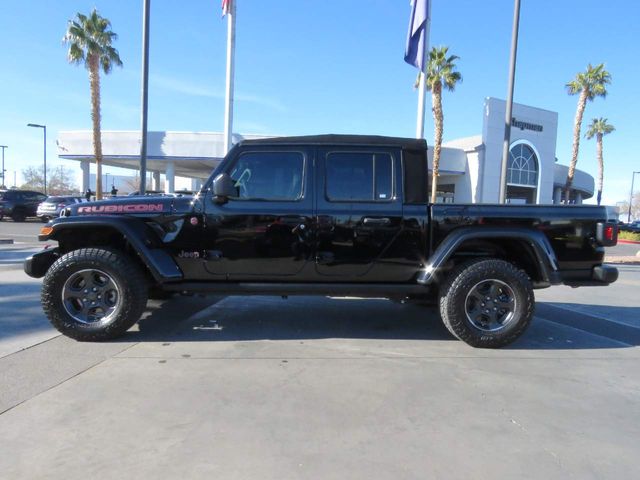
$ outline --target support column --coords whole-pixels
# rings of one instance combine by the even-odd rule
[[[576,198],[575,202],[577,205],[581,205],[582,203],[582,193],[580,192],[576,192]]]
[[[561,203],[562,195],[562,188],[560,187],[555,187],[554,190],[553,199],[553,203],[555,204],[559,204]]]
[[[193,178],[191,181],[191,190],[195,192],[199,191],[202,186],[202,179],[197,178]]]
[[[175,193],[175,162],[168,162],[166,167],[165,176],[166,180],[165,181],[165,193]]]
[[[158,171],[154,171],[152,175],[153,175],[152,180],[153,178],[153,184],[152,189],[156,191],[159,191],[160,189],[160,172]]]
[[[82,179],[82,193],[86,192],[87,189],[90,188],[90,161],[88,160],[83,160],[79,163],[81,163]]]

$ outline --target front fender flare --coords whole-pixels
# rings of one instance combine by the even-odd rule
[[[85,229],[93,229],[106,228],[114,230],[121,234],[125,240],[137,254],[157,282],[162,283],[169,281],[178,281],[183,279],[183,274],[174,260],[161,246],[155,233],[141,219],[133,217],[113,216],[102,215],[100,216],[62,217],[54,220],[46,226],[52,229],[48,234],[39,235],[39,241],[58,240],[64,232],[71,230],[79,232]]]

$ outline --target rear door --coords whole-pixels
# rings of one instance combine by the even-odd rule
[[[335,148],[318,148],[316,175],[316,270],[318,275],[328,281],[401,281],[406,279],[406,265],[396,261],[398,254],[395,244],[403,229],[401,193],[402,182],[400,150],[390,148],[337,147]]]

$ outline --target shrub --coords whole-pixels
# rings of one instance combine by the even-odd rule
[[[635,241],[640,241],[640,233],[624,231],[620,231],[618,237],[619,239]]]

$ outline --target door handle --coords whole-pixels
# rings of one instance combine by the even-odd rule
[[[363,221],[363,225],[387,225],[391,223],[390,219],[385,217],[381,218],[364,217]]]

